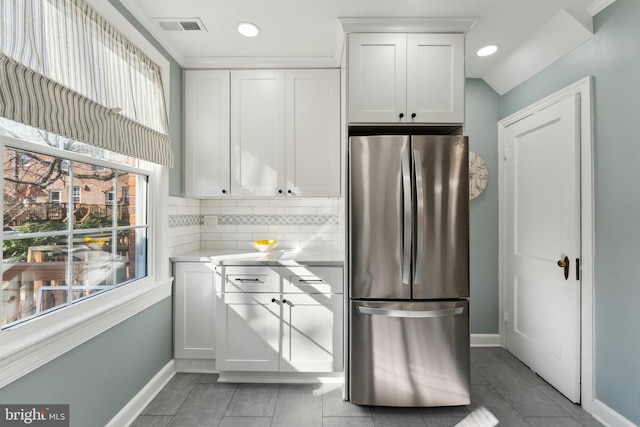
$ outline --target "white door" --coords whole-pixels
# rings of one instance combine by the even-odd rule
[[[307,197],[338,197],[340,193],[340,75],[338,69],[319,70],[286,70],[286,189],[288,195]]]
[[[230,194],[230,105],[230,83],[229,70],[187,70],[184,75],[185,99],[185,194],[190,197],[223,196]]]
[[[406,34],[379,34],[355,33],[349,35],[349,69],[349,122],[353,123],[362,122],[374,122],[405,123],[406,116]]]
[[[220,304],[217,311],[216,321],[216,336],[218,341],[216,345],[216,369],[223,371],[277,371],[279,364],[280,314],[280,296],[276,293],[220,293],[218,296]]]
[[[270,196],[285,195],[285,120],[284,116],[285,106],[285,75],[283,70],[233,70],[231,74],[231,185],[233,196]]]
[[[506,344],[506,348],[572,401],[580,402],[580,281],[578,277],[577,260],[580,256],[580,174],[579,95],[572,95],[506,128],[506,178],[505,182],[506,208]],[[565,256],[568,263],[566,279],[564,265]]]

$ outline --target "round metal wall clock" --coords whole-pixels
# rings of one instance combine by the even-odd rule
[[[488,182],[488,171],[485,163],[475,152],[469,152],[469,199],[472,200],[479,196],[481,192],[485,189]]]

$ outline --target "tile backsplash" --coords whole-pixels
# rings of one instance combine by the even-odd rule
[[[344,210],[343,199],[311,198],[271,198],[249,199],[231,198],[202,200],[171,197],[169,201],[169,219],[170,255],[177,255],[198,249],[251,249],[251,242],[258,239],[276,239],[279,243],[279,249],[301,248],[343,251],[344,225],[341,220]]]

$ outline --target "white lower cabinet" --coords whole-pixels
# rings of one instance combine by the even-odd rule
[[[273,301],[278,294],[238,293],[225,293],[218,294],[220,308],[217,318],[217,334],[219,341],[216,362],[217,370],[244,371],[277,371],[279,364],[280,306]]]
[[[176,262],[174,266],[175,285],[174,300],[174,358],[179,359],[215,359],[216,340],[215,329],[215,271],[212,265],[200,262]]]
[[[342,268],[336,267],[223,267],[222,279],[218,286],[218,308],[216,320],[216,366],[219,371],[310,372],[337,372],[343,370],[343,315]],[[268,272],[278,272],[280,279],[276,290]],[[251,292],[240,291],[237,284],[241,279],[243,283],[251,284]],[[291,285],[293,276],[302,283],[300,288]],[[330,291],[321,294],[318,289]],[[261,287],[264,292],[254,292]],[[283,293],[284,289],[294,291]]]
[[[343,338],[343,294],[283,294],[281,315],[282,341],[279,370],[293,372],[334,372],[342,370]]]

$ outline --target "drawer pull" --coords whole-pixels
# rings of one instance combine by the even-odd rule
[[[250,279],[240,278],[235,278],[235,281],[244,282],[252,282],[263,283],[257,278]]]
[[[298,282],[305,283],[324,283],[326,282],[322,279],[298,279]]]

